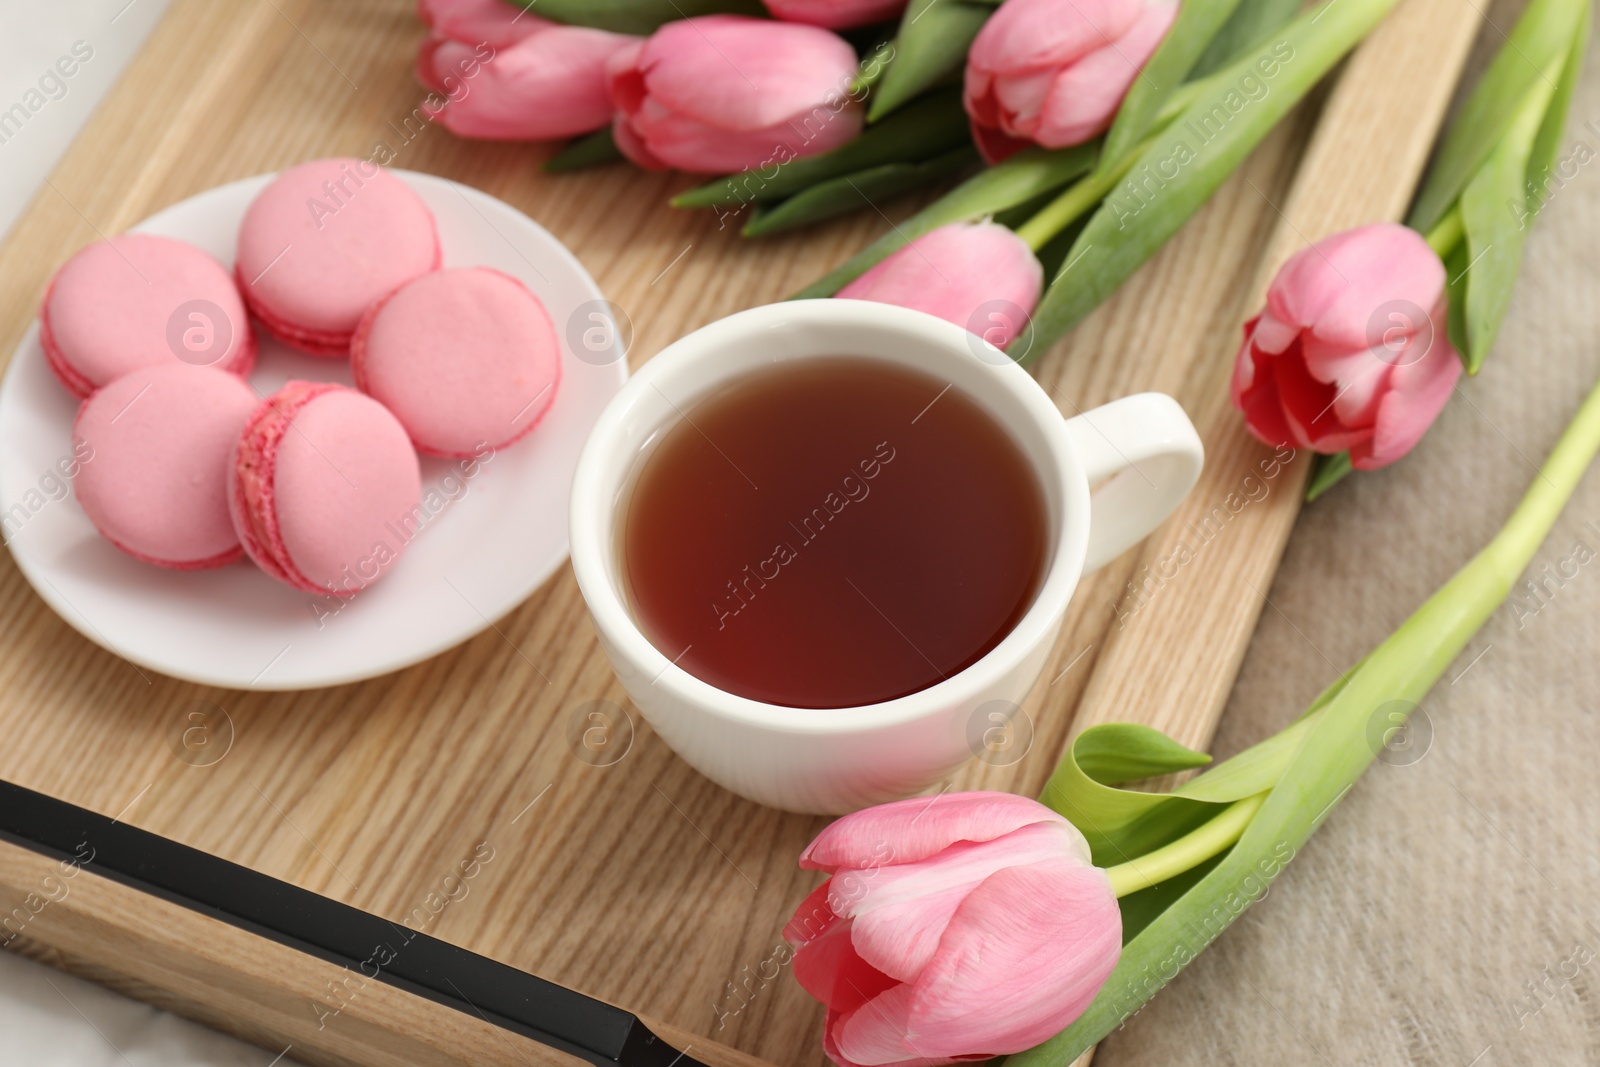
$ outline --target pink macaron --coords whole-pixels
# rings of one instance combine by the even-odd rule
[[[200,249],[181,240],[131,232],[84,247],[55,273],[40,308],[40,340],[51,368],[67,389],[80,398],[140,367],[178,363],[215,367],[241,375],[249,372],[256,358],[256,341],[234,280],[218,261]]]
[[[257,407],[238,436],[228,474],[228,500],[235,528],[249,556],[270,575],[301,590],[322,595],[354,596],[378,578],[400,555],[421,526],[419,462],[403,427],[387,409],[368,396],[336,384],[293,381]]]
[[[138,368],[99,390],[82,404],[73,428],[74,453],[83,460],[73,484],[77,498],[98,531],[119,548],[144,562],[184,570],[221,566],[240,557],[241,547],[230,517],[227,486],[232,448],[259,401],[249,385],[236,375],[216,369],[175,363]]]
[[[560,378],[560,348],[553,325],[542,303],[518,280],[493,269],[480,267],[438,271],[413,280],[374,305],[359,324],[351,345],[352,367],[357,386],[390,409],[404,426],[419,451],[437,456],[468,457],[512,443],[531,431],[552,404]]]
[[[435,220],[416,192],[369,160],[334,158],[307,162],[283,172],[259,193],[244,215],[238,237],[236,271],[239,287],[251,312],[274,334],[292,346],[316,355],[338,358],[347,355],[352,332],[370,305],[399,286],[440,266],[441,253]]]

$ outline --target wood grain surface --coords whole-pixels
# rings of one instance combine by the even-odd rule
[[[81,637],[34,596],[7,554],[0,563],[0,775],[393,919],[422,915],[425,931],[658,1020],[708,1062],[820,1065],[820,1012],[782,967],[781,924],[816,880],[793,861],[824,821],[755,806],[719,789],[681,763],[641,722],[628,756],[611,767],[590,766],[567,747],[567,723],[592,700],[627,704],[600,651],[568,568],[476,639],[419,666],[362,684],[297,694],[210,690],[141,671]],[[1177,574],[1131,602],[1127,591],[1272,454],[1247,439],[1226,404],[1225,384],[1239,329],[1278,262],[1309,240],[1351,223],[1399,216],[1428,149],[1480,16],[1463,0],[1406,0],[1342,73],[1318,120],[1315,104],[1296,111],[1169,246],[1036,368],[1040,382],[1068,415],[1133,391],[1161,388],[1180,397],[1207,439],[1209,469],[1186,512],[1150,541],[1084,581],[1049,668],[1026,705],[1035,735],[1026,756],[1005,766],[972,763],[948,787],[1038,790],[1074,728],[1112,718],[1150,722],[1197,746],[1209,742],[1297,510],[1304,462],[1287,465]],[[0,249],[0,352],[10,353],[28,326],[47,276],[77,248],[207,187],[322,155],[367,155],[385,141],[397,166],[450,176],[511,202],[566,241],[635,324],[634,366],[691,328],[797,290],[916,206],[904,201],[795,237],[744,243],[709,215],[671,212],[664,201],[692,180],[614,166],[560,177],[539,173],[548,148],[459,141],[420,118],[409,64],[423,32],[405,0],[179,0]],[[28,931],[35,953],[262,1044],[315,1063],[423,1063],[440,1048],[469,1063],[547,1062],[507,1053],[503,1034],[386,999],[306,1036],[285,1014],[281,981],[321,986],[327,965],[269,949],[270,965],[240,950],[227,929],[96,881],[74,906],[46,909]],[[224,708],[233,729],[227,757],[206,767],[184,761],[170,740],[197,706]],[[0,849],[0,893],[26,893],[39,869],[26,855]],[[442,907],[444,880],[483,847],[494,857]]]

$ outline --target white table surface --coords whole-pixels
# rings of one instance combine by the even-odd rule
[[[28,110],[27,120],[0,125],[0,237],[4,236],[35,195],[54,195],[45,183],[50,171],[161,16],[168,0],[75,0],[44,3],[37,0],[0,0],[0,116],[19,104]],[[0,951],[0,1064],[40,1067],[287,1067],[292,1057],[257,1049],[42,965]]]

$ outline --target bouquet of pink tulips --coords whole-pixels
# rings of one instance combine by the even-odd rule
[[[1327,0],[1297,15],[1299,4],[1272,0],[1190,0],[1174,12],[1160,4],[1064,0],[1006,0],[978,30],[965,64],[964,101],[974,138],[992,164],[907,220],[800,294],[807,297],[860,295],[861,282],[876,290],[898,277],[903,288],[927,292],[930,277],[967,299],[917,305],[983,334],[995,325],[989,261],[1038,262],[1004,276],[1014,289],[1036,270],[1049,280],[1004,313],[1011,356],[1021,361],[1040,354],[1092,311],[1172,236],[1291,109],[1388,13],[1396,0]],[[928,253],[964,228],[963,247],[983,242],[987,258]]]
[[[537,0],[419,0],[419,14],[431,32],[418,53],[418,77],[435,92],[425,106],[450,130],[467,137],[573,141],[545,165],[559,171],[624,157],[639,167],[720,175],[673,198],[677,207],[707,209],[752,237],[808,225],[967,173],[967,180],[798,295],[869,299],[911,306],[957,323],[1022,359],[1043,351],[1152,256],[1289,110],[1398,0],[1331,0],[1297,18],[1293,0],[965,0]]]
[[[1023,275],[1061,272],[1075,243],[1091,256],[1089,290],[1044,287],[1016,305],[1025,318],[1041,300],[1043,341],[1059,335],[1162,243],[1317,80],[1397,1],[1333,2],[1298,20],[1290,0],[976,0],[609,0],[419,0],[419,14],[431,31],[418,56],[418,77],[434,91],[429,110],[462,136],[525,140],[576,139],[546,165],[559,171],[622,157],[638,166],[719,176],[674,198],[678,207],[708,209],[753,237],[814,223],[965,173],[971,180],[811,288],[807,295],[832,295],[909,242],[941,227],[994,218],[1004,226],[944,239],[945,255],[930,261],[950,296],[935,312],[967,322],[970,262],[956,249],[1014,247],[995,254],[1018,263],[1001,289],[1027,285]],[[1180,152],[1164,132],[1211,130]],[[1160,202],[1146,210],[1139,189],[1161,190]],[[884,292],[882,273],[863,285]],[[923,288],[912,277],[892,289]],[[904,256],[883,271],[903,271]]]
[[[1117,288],[1199,208],[1287,112],[1385,16],[1398,0],[1324,0],[1305,11],[1293,0],[821,0],[418,0],[431,34],[418,53],[418,77],[435,92],[428,105],[446,127],[464,136],[538,140],[577,138],[546,165],[557,171],[622,157],[641,167],[721,175],[674,198],[677,207],[708,209],[752,237],[810,224],[964,173],[971,176],[798,295],[872,299],[915,307],[963,325],[1022,360],[1043,352]],[[1338,236],[1287,266],[1241,352],[1234,399],[1260,438],[1323,453],[1312,496],[1352,469],[1376,469],[1407,453],[1446,401],[1462,368],[1475,374],[1504,314],[1525,231],[1558,162],[1560,132],[1589,28],[1582,0],[1533,0],[1450,133],[1408,223],[1424,240],[1389,228]],[[1393,262],[1346,292],[1348,273],[1376,256]]]

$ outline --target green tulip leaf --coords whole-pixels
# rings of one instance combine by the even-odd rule
[[[614,139],[612,128],[608,126],[600,131],[574,140],[543,164],[542,170],[548,173],[562,173],[620,160],[624,158]]]
[[[1465,348],[1461,352],[1468,374],[1475,374],[1480,369],[1511,300],[1520,266],[1530,212],[1527,205],[1527,180],[1535,139],[1550,104],[1554,85],[1541,79],[1530,86],[1512,125],[1461,194],[1460,203],[1469,259],[1465,272]]]
[[[1111,191],[1085,227],[1063,269],[1049,285],[1035,313],[1031,356],[1044,352],[1118,288],[1199,209],[1295,104],[1388,12],[1396,0],[1326,0],[1196,87],[1193,101],[1133,158],[1126,179]]]
[[[1301,9],[1301,0],[1241,0],[1190,71],[1192,78],[1205,77],[1231,64],[1245,52],[1262,42],[1266,37],[1291,20]]]
[[[867,43],[865,47],[857,46],[858,55],[866,57],[862,59],[856,76],[851,83],[849,93],[852,99],[864,99],[886,74],[895,54],[894,39],[890,36]]]
[[[963,69],[968,51],[977,34],[992,12],[989,6],[953,0],[911,0],[906,9],[894,42],[894,53],[870,102],[868,120],[875,123],[922,93],[956,75]]]
[[[1132,859],[1181,836],[1221,810],[1219,805],[1178,798],[1173,795],[1115,788],[1120,784],[1195,768],[1210,762],[1210,757],[1185,748],[1151,727],[1127,723],[1110,723],[1089,728],[1077,737],[1041,795],[1041,801],[1071,821],[1086,836],[1096,865],[1111,866]]]
[[[1343,451],[1335,454],[1318,455],[1306,487],[1304,500],[1308,503],[1315,500],[1330,489],[1353,471],[1349,451]]]
[[[1110,785],[1133,782],[1203,766],[1211,762],[1210,756],[1187,748],[1154,728],[1130,723],[1108,723],[1088,729],[1078,736],[1072,747],[1072,760],[1093,781]]]
[[[1173,791],[1173,795],[1210,803],[1225,804],[1256,795],[1275,786],[1306,740],[1317,715],[1313,712],[1271,737],[1190,780]]]
[[[1563,136],[1572,98],[1579,78],[1591,31],[1592,10],[1589,4],[1580,4],[1579,24],[1562,67],[1562,72],[1549,106],[1546,111],[1533,147],[1528,178],[1535,191],[1543,190],[1547,177],[1559,163]],[[1532,212],[1537,212],[1546,197],[1536,192]]]
[[[624,33],[645,35],[651,33],[667,22],[694,16],[724,13],[766,17],[767,11],[761,0],[513,0],[531,12],[551,21]]]
[[[1147,726],[1117,722],[1088,729],[1075,740],[1040,799],[1084,831],[1096,864],[1109,867],[1142,858],[1238,808],[1235,801],[1256,800],[1276,787],[1303,756],[1327,708],[1339,698],[1366,660],[1335,681],[1287,728],[1168,793],[1116,789],[1116,785],[1198,767],[1207,759]],[[1124,896],[1119,902],[1126,945],[1207,877],[1223,858],[1219,854],[1180,874]]]
[[[771,207],[759,207],[741,232],[747,237],[760,237],[815,223],[864,208],[919,189],[979,163],[978,153],[970,144],[921,163],[891,163],[821,182]]]
[[[1222,854],[1209,859],[1182,873],[1157,884],[1122,897],[1118,901],[1122,924],[1122,936],[1124,945],[1133,940],[1140,932],[1184,895],[1222,860]]]
[[[1188,75],[1203,51],[1238,7],[1240,0],[1184,0],[1171,28],[1131,85],[1120,106],[1112,126],[1107,135],[1097,170],[1109,170],[1135,148],[1148,133],[1161,107]]]
[[[860,137],[832,151],[787,161],[772,167],[745,171],[693,188],[673,198],[672,206],[682,208],[726,207],[783,200],[820,183],[886,164],[924,161],[971,143],[959,89],[947,89],[927,96],[878,125],[867,129]]]
[[[1035,199],[1086,173],[1094,161],[1095,147],[1090,145],[1058,150],[1029,149],[979,173],[942,198],[898,225],[829,274],[794,295],[792,299],[827,297],[911,241],[942,226],[986,217]]]
[[[1554,86],[1579,31],[1583,12],[1590,0],[1530,0],[1529,4],[1452,123],[1412,209],[1407,225],[1426,234],[1442,219],[1508,133],[1531,89],[1538,83]]]
[[[1137,858],[1188,833],[1235,802],[1262,794],[1276,786],[1300,754],[1323,712],[1348,684],[1359,664],[1326,689],[1298,720],[1283,730],[1165,793],[1117,788],[1122,785],[1200,767],[1210,762],[1210,757],[1184,747],[1153,728],[1132,723],[1108,723],[1089,728],[1075,739],[1040,796],[1041,801],[1073,822],[1087,838],[1096,863],[1106,867]]]

